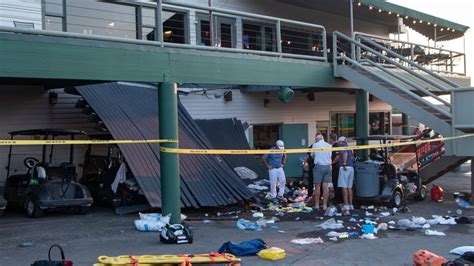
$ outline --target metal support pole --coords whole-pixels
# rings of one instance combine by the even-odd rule
[[[162,0],[157,0],[157,3],[155,11],[155,40],[161,43],[161,47],[164,47],[163,32],[162,13]]]
[[[67,1],[65,0],[62,1],[63,7],[62,11],[63,13],[62,26],[62,30],[63,32],[67,32]]]
[[[214,47],[215,46],[214,35],[214,23],[213,14],[212,10],[209,10],[209,26],[210,42],[210,46]],[[212,7],[212,0],[208,0],[208,3],[209,7]]]
[[[172,153],[160,152],[160,164],[161,186],[161,194],[162,214],[165,215],[171,214],[171,218],[170,223],[173,224],[181,223],[181,213],[179,162],[179,157],[177,153]],[[158,93],[159,115],[159,135],[160,139],[178,139],[178,121],[177,86],[175,83],[166,82],[159,84]],[[170,148],[178,148],[178,143],[161,143],[160,146]]]
[[[350,9],[350,34],[351,38],[353,38],[355,37],[354,34],[353,15],[353,0],[351,0],[349,1]],[[351,45],[351,57],[353,60],[357,60],[355,54],[355,46],[352,42]]]
[[[356,90],[355,98],[356,102],[356,122],[355,120],[356,128],[356,137],[367,137],[369,134],[369,94],[365,91],[361,89]],[[368,157],[368,150],[359,150],[357,152],[358,156],[362,158],[362,160],[366,160]],[[368,144],[368,141],[357,141],[357,145],[364,145]]]
[[[276,25],[276,39],[277,51],[279,54],[281,58],[282,56],[282,49],[281,32],[281,24],[280,20],[277,20]]]
[[[142,28],[143,30],[142,12],[142,7],[140,6],[135,6],[135,12],[136,30],[136,39],[143,39],[143,35]]]
[[[471,206],[474,202],[474,157],[471,157]]]
[[[409,132],[409,119],[408,115],[407,115],[404,113],[402,113],[402,134],[405,135],[410,135]]]
[[[450,53],[450,71],[452,74],[453,70],[453,53],[452,52],[448,52]]]

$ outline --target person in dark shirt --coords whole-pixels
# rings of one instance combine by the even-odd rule
[[[335,195],[334,200],[337,203],[341,203],[343,200],[342,193],[342,189],[337,186],[338,182],[339,170],[339,156],[338,158],[339,152],[337,151],[333,151],[332,154],[332,181]],[[337,140],[337,136],[335,133],[331,133],[329,137],[329,142],[332,146],[333,147],[339,147],[339,144]]]
[[[306,158],[306,162],[308,166],[308,173],[307,171],[308,177],[308,195],[307,193],[308,198],[312,197],[314,192],[314,182],[313,178],[314,178],[313,174],[314,164],[314,159],[311,155],[311,152],[308,152]],[[311,145],[307,148],[312,148],[312,143]]]

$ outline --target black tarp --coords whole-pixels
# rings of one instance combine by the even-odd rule
[[[150,86],[135,84],[113,82],[76,87],[77,90],[100,118],[114,139],[122,140],[159,139],[158,96],[157,89]],[[253,196],[233,170],[226,164],[221,156],[215,155],[180,155],[181,199],[183,207],[221,206],[233,204]],[[161,207],[159,144],[118,144],[131,171],[137,180],[151,206],[156,207]],[[210,142],[191,117],[184,107],[179,102],[179,146],[185,148],[212,148]]]
[[[246,137],[244,128],[242,122],[235,118],[229,118],[227,119],[196,119],[195,121],[208,137],[213,147],[217,149],[251,149]],[[224,155],[222,156],[232,168],[243,166],[248,168],[255,172],[258,176],[258,178],[267,178],[267,173],[262,164],[258,161],[261,156],[238,154],[240,155]]]

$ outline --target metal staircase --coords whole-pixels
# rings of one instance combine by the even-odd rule
[[[431,71],[365,36],[359,36],[355,39],[338,32],[333,32],[333,58],[334,76],[343,78],[347,80],[406,114],[427,125],[443,136],[461,136],[474,131],[474,88],[463,88],[445,77]],[[436,158],[423,165],[418,165],[426,183],[431,181],[464,162],[474,155],[474,138],[463,138],[443,143],[443,152],[439,152]],[[451,101],[439,96],[450,94]]]

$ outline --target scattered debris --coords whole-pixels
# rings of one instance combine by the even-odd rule
[[[359,237],[362,239],[371,239],[369,240],[377,239],[377,238],[373,233],[371,234],[364,234]]]
[[[246,179],[253,180],[258,178],[257,172],[256,174],[253,170],[252,170],[248,168],[243,166],[238,166],[240,167],[234,167],[234,170],[241,179]]]
[[[462,255],[467,252],[474,252],[474,246],[462,246],[451,250],[450,252],[451,254]]]
[[[243,230],[260,231],[262,230],[261,226],[258,224],[245,219],[240,219],[236,222],[236,225],[239,229]]]
[[[309,238],[295,239],[291,240],[292,243],[304,245],[307,244],[321,244],[325,242],[319,237],[317,238]]]
[[[256,191],[268,190],[268,187],[266,186],[262,186],[254,184],[250,184],[247,186],[249,189],[258,190]]]
[[[206,220],[208,219],[201,221],[205,224],[209,224],[213,222],[210,220]]]
[[[277,247],[272,247],[270,248],[261,250],[261,251],[256,254],[260,257],[260,258],[274,261],[284,259],[286,256],[285,250],[282,249]]]
[[[19,244],[19,247],[32,247],[34,244],[31,242],[26,242]]]
[[[161,216],[161,214],[154,213],[152,214],[144,214],[140,213],[140,219],[134,221],[135,226],[137,230],[144,232],[161,232],[164,227],[169,223],[171,215]]]
[[[426,230],[425,231],[425,235],[434,236],[446,236],[446,234],[445,233],[434,230],[428,230],[430,229]]]
[[[330,218],[321,224],[317,226],[320,227],[323,229],[329,229],[333,230],[342,229],[344,228],[343,222],[341,221],[337,221],[333,218]]]
[[[261,212],[256,212],[252,214],[252,217],[255,218],[263,218],[264,216],[265,215]]]
[[[333,206],[331,206],[327,208],[324,214],[324,216],[328,216],[331,217],[335,216],[337,212],[337,208]]]

